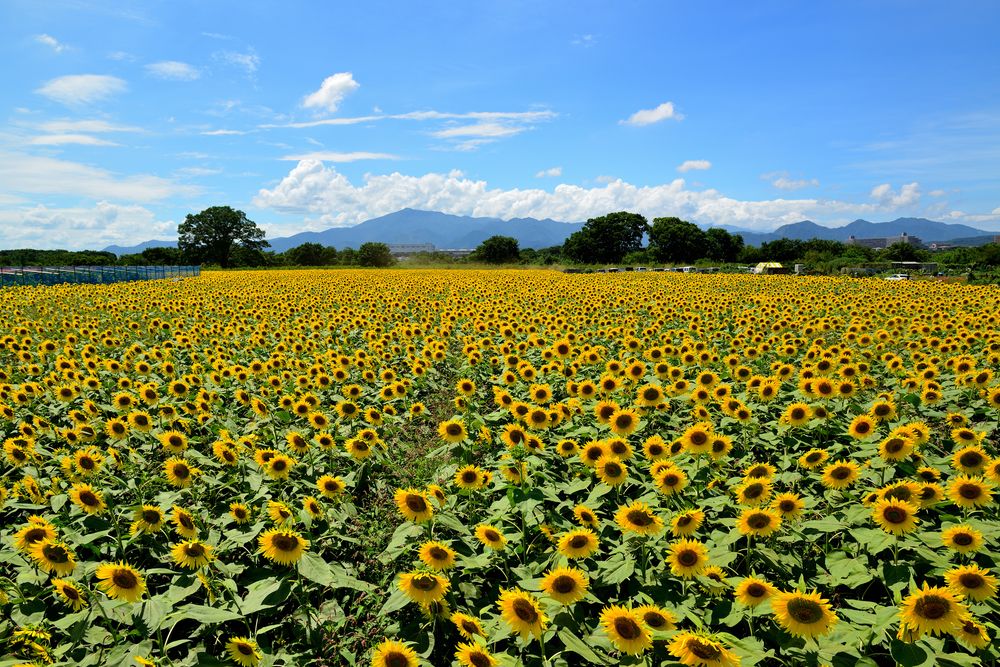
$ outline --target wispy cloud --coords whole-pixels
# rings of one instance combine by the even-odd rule
[[[683,173],[694,170],[707,170],[712,167],[712,163],[707,160],[686,160],[677,167],[677,171]]]
[[[538,171],[535,175],[536,178],[546,178],[557,177],[561,176],[563,171],[561,166],[554,167]]]
[[[318,151],[302,154],[284,156],[279,159],[286,161],[314,160],[323,162],[342,163],[347,163],[365,160],[397,160],[402,158],[396,155],[384,153],[357,151],[351,152]]]
[[[180,81],[192,81],[198,79],[201,75],[200,70],[190,64],[178,61],[162,61],[146,65],[145,69],[152,75],[162,79]]]
[[[35,137],[29,140],[29,144],[35,145],[52,146],[65,145],[69,144],[95,146],[118,146],[119,144],[111,141],[90,135],[82,134],[53,134],[51,135],[43,135]]]
[[[304,108],[313,109],[330,113],[336,112],[341,102],[345,97],[359,88],[360,84],[354,80],[351,72],[339,72],[325,78],[319,89],[306,96],[301,103]]]
[[[233,36],[225,34],[213,32],[201,32],[201,35],[208,38],[213,39],[227,41],[235,39]]]
[[[228,65],[243,69],[248,76],[255,74],[261,62],[260,58],[251,50],[245,53],[233,51],[223,51],[213,54],[216,59]]]
[[[792,191],[809,187],[817,187],[821,184],[817,179],[793,178],[786,172],[771,172],[762,175],[761,178],[771,183],[772,186],[778,189],[788,191]]]
[[[632,114],[629,118],[619,121],[620,124],[635,126],[645,126],[661,122],[667,120],[673,120],[680,121],[685,117],[676,111],[673,103],[668,101],[663,103],[652,109],[646,109],[640,110]]]
[[[450,127],[431,132],[431,135],[440,138],[457,138],[464,137],[487,138],[497,138],[515,135],[525,131],[526,127],[522,126],[517,126],[505,125],[497,123],[477,123],[475,124],[465,125]]]
[[[81,75],[67,75],[50,80],[39,88],[35,92],[66,106],[80,106],[98,103],[116,94],[123,92],[128,88],[125,81],[117,77],[108,75],[83,74]]]
[[[245,135],[249,133],[249,131],[226,129],[217,129],[215,130],[203,131],[199,134],[206,136],[234,136]]]
[[[588,48],[593,46],[597,43],[594,35],[590,34],[585,34],[575,37],[571,42],[571,44]]]
[[[143,128],[132,126],[115,124],[107,121],[96,119],[87,119],[83,120],[57,120],[42,122],[36,126],[41,130],[48,133],[72,133],[76,132],[97,133],[106,133],[127,132],[134,133],[143,132]]]
[[[70,49],[67,45],[60,42],[53,36],[44,33],[36,36],[35,41],[51,48],[57,54]]]

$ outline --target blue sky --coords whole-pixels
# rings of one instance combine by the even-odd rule
[[[426,2],[102,2],[87,0],[7,0],[0,5],[0,247],[95,247],[172,237],[185,215],[215,204],[241,208],[273,237],[352,224],[408,206],[457,214],[578,220],[620,209],[761,231],[806,218],[834,226],[859,218],[878,221],[913,215],[1000,230],[1000,4],[994,2]]]

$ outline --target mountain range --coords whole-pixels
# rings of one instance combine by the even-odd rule
[[[498,234],[516,238],[522,248],[543,248],[562,244],[568,236],[582,227],[583,223],[560,222],[549,219],[519,218],[504,220],[497,218],[460,216],[406,208],[387,215],[371,219],[352,227],[338,227],[316,232],[304,232],[290,236],[268,239],[274,252],[282,252],[306,242],[312,242],[341,249],[349,247],[356,248],[366,242],[383,242],[393,244],[429,243],[440,249],[474,248],[487,238]],[[852,236],[859,238],[885,238],[906,234],[920,238],[925,243],[946,242],[958,245],[981,245],[993,241],[994,233],[960,224],[945,223],[921,218],[900,218],[889,222],[871,222],[859,219],[840,227],[827,227],[808,220],[784,225],[765,233],[723,226],[728,231],[742,235],[746,244],[757,246],[764,242],[784,238],[803,240],[817,238],[829,240],[846,241]],[[125,247],[112,245],[103,250],[120,255],[137,253],[147,248],[176,246],[176,241],[151,240],[135,246]]]

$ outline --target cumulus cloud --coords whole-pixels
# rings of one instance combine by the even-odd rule
[[[127,86],[126,82],[120,78],[108,75],[83,74],[81,75],[67,75],[50,80],[39,88],[35,92],[66,106],[79,106],[97,103],[126,90]]]
[[[929,192],[929,196],[936,197],[942,197],[946,195],[946,191],[942,189],[936,189]]]
[[[7,192],[45,194],[138,202],[157,201],[180,195],[196,195],[199,190],[191,186],[180,185],[168,179],[146,174],[123,176],[95,167],[61,159],[10,152],[0,152],[0,183]]]
[[[535,175],[536,178],[541,178],[558,177],[562,175],[562,166],[557,166],[539,171]]]
[[[158,220],[152,212],[142,206],[132,205],[121,205],[100,201],[92,207],[50,208],[42,205],[26,208],[0,211],[0,237],[7,248],[28,247],[47,249],[100,249],[112,244],[131,245],[154,238],[175,238],[177,224],[173,221]]]
[[[316,109],[322,112],[335,113],[344,98],[361,86],[354,80],[351,72],[340,72],[325,78],[319,89],[308,95],[303,99],[302,106],[308,109]]]
[[[893,208],[898,208],[913,205],[919,202],[920,197],[919,184],[914,182],[902,186],[899,191],[894,191],[890,184],[881,184],[874,187],[870,194],[871,198],[884,207]]]
[[[51,135],[43,135],[32,138],[29,143],[33,145],[42,145],[53,146],[74,144],[77,145],[102,146],[119,146],[115,142],[84,134],[53,134]]]
[[[394,160],[401,159],[396,155],[384,153],[358,151],[352,152],[343,152],[320,151],[305,154],[285,156],[279,159],[287,161],[316,160],[327,162],[342,163],[346,163],[364,160]]]
[[[818,187],[820,184],[817,179],[794,179],[786,172],[770,172],[772,173],[763,174],[761,178],[771,183],[771,185],[778,189],[789,191],[810,187]]]
[[[621,124],[636,126],[644,126],[661,122],[670,119],[679,121],[683,119],[683,115],[676,112],[673,102],[667,101],[652,109],[644,109],[633,113],[629,118],[618,122]]]
[[[202,73],[198,69],[191,65],[180,61],[162,61],[146,65],[146,70],[152,75],[165,80],[184,81],[192,81],[198,79]]]
[[[805,199],[741,200],[728,197],[715,190],[689,190],[681,177],[663,185],[639,186],[617,179],[592,188],[560,183],[551,190],[490,188],[486,181],[466,178],[461,172],[433,173],[416,176],[400,174],[366,175],[360,185],[353,184],[347,177],[317,160],[302,160],[273,188],[260,190],[254,200],[254,205],[282,212],[307,216],[328,226],[348,226],[407,207],[440,211],[453,214],[504,218],[529,217],[576,221],[618,210],[636,211],[649,217],[676,215],[704,224],[725,224],[754,229],[770,229],[777,225],[806,219],[847,220],[860,215],[891,211],[905,204],[905,198],[885,198],[872,202],[858,203],[834,200]]]
[[[231,51],[223,51],[212,54],[216,59],[224,63],[244,70],[249,77],[256,72],[260,64],[260,59],[255,53],[251,52],[243,53]]]
[[[686,160],[677,167],[677,171],[684,173],[693,170],[707,170],[711,168],[712,164],[709,160]]]
[[[61,53],[69,48],[68,46],[60,42],[55,38],[47,34],[40,34],[35,37],[35,41],[51,48],[56,53]]]

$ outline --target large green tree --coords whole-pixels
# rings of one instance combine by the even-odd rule
[[[641,249],[644,236],[648,233],[649,227],[646,218],[639,214],[621,211],[590,219],[586,222],[581,230],[571,235],[564,244],[563,251],[566,257],[579,263],[602,264],[620,263],[625,255]]]
[[[520,259],[520,252],[518,240],[510,236],[494,235],[484,240],[476,249],[474,253],[474,258],[486,263],[497,264],[516,262]]]
[[[367,267],[385,267],[390,266],[395,263],[395,259],[391,253],[387,243],[367,242],[361,245],[357,252],[357,261],[359,265]]]
[[[241,211],[225,206],[215,206],[204,210],[197,214],[188,214],[178,228],[178,246],[185,257],[194,262],[203,263],[215,263],[224,268],[232,266],[237,250],[242,249],[245,254],[259,253],[263,247],[269,247],[269,243],[264,239],[265,233]]]
[[[649,235],[651,252],[658,262],[692,262],[707,255],[708,247],[708,238],[705,233],[693,223],[674,217],[663,217],[654,219]]]
[[[293,265],[302,266],[323,266],[332,265],[337,263],[337,253],[336,248],[313,242],[307,242],[287,250],[284,254],[287,261]]]

